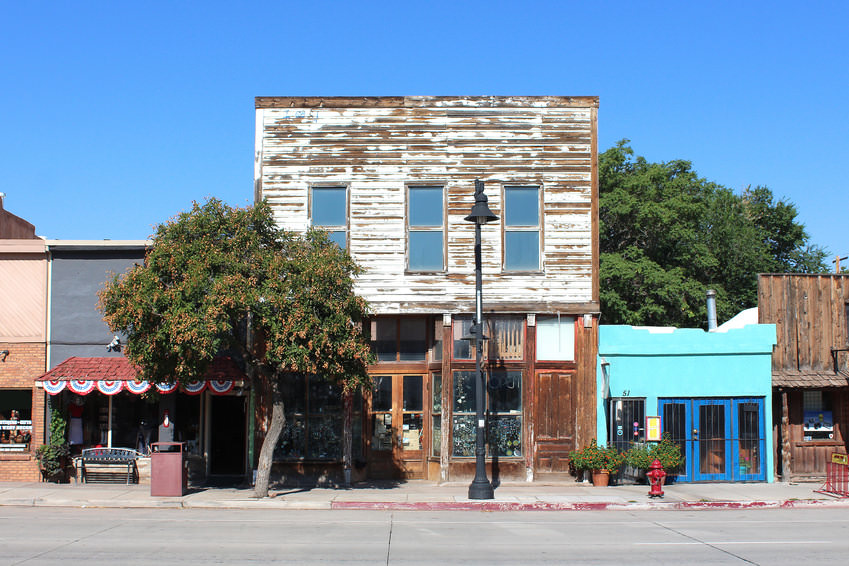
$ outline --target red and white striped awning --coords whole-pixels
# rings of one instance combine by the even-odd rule
[[[153,384],[137,378],[137,372],[125,357],[71,357],[36,379],[48,394],[55,395],[66,389],[80,395],[85,395],[97,391],[105,395],[114,395],[124,390],[133,394],[142,394],[154,387],[161,393],[166,394],[179,390],[191,395],[197,395],[208,389],[214,394],[226,394],[233,389],[237,381],[243,381],[246,377],[233,360],[228,357],[219,357],[214,360],[204,380],[193,381],[180,386],[175,383],[167,383]]]

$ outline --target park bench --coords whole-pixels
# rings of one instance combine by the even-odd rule
[[[84,449],[78,459],[80,481],[85,483],[123,481],[125,477],[127,485],[137,482],[136,459],[140,456],[136,450],[127,448],[109,448],[99,447]]]

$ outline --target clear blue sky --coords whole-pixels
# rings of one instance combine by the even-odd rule
[[[254,96],[315,95],[599,95],[600,150],[628,137],[637,153],[653,161],[689,159],[701,176],[738,191],[749,185],[767,185],[778,196],[795,203],[813,241],[833,253],[849,254],[846,169],[849,163],[849,2],[510,2],[418,2],[10,2],[0,2],[0,191],[7,193],[5,208],[33,223],[41,236],[66,239],[135,239],[148,237],[154,225],[210,195],[240,206],[252,201]]]

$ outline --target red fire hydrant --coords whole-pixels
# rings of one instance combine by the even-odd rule
[[[650,468],[646,475],[650,482],[651,486],[649,493],[648,492],[649,497],[663,497],[664,493],[662,487],[666,474],[661,463],[658,459],[655,459],[650,466]]]

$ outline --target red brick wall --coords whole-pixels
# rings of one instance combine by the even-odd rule
[[[35,387],[35,379],[46,372],[46,347],[44,343],[8,343],[0,342],[0,350],[10,351],[5,361],[0,361],[0,389],[32,389],[32,406],[33,438],[30,446],[32,450],[44,443],[44,425],[43,420],[46,395],[42,389]],[[37,463],[31,453],[0,453],[0,481],[38,481],[40,476]]]

